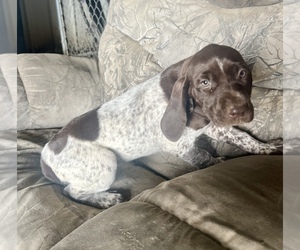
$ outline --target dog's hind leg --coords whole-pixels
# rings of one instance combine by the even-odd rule
[[[73,176],[66,182],[67,185],[64,189],[64,194],[72,198],[77,201],[99,208],[107,208],[123,201],[122,195],[116,192],[112,192],[108,191],[115,179],[117,168],[117,160],[115,154],[107,148],[101,147],[90,147],[86,153],[85,157],[80,157],[74,161],[75,164],[82,167],[71,167],[68,174]]]
[[[97,207],[106,208],[121,202],[123,198],[121,194],[108,191],[115,179],[117,168],[117,159],[115,154],[110,150],[95,143],[74,139],[70,137],[67,144],[61,152],[57,153],[47,146],[43,149],[41,162],[44,175],[51,180],[64,186],[64,194],[82,203]]]

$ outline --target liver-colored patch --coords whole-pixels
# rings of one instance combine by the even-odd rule
[[[80,140],[94,141],[98,138],[99,134],[99,124],[98,117],[97,108],[86,113],[74,119],[53,137],[48,144],[49,148],[56,154],[59,154],[64,148],[67,142],[68,134]]]

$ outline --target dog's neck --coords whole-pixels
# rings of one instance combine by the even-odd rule
[[[192,112],[188,113],[187,118],[187,126],[192,128],[196,130],[200,129],[204,127],[210,123],[210,121],[207,116],[206,116],[201,108],[202,107],[194,106]]]

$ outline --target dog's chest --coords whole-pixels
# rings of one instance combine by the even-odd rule
[[[124,160],[128,160],[145,155],[149,155],[158,151],[157,144],[158,137],[161,137],[162,133],[160,129],[160,121],[167,104],[163,91],[160,87],[159,82],[159,76],[158,76],[129,90],[121,96],[103,105],[98,111],[100,135],[99,138],[101,145],[112,149]]]

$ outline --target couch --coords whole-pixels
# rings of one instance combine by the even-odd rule
[[[63,195],[61,186],[50,182],[42,175],[39,163],[41,150],[47,141],[63,126],[73,118],[121,94],[129,88],[154,76],[170,65],[191,55],[209,43],[215,43],[229,45],[239,50],[252,70],[254,82],[252,98],[255,110],[254,121],[239,127],[262,141],[283,137],[283,94],[282,1],[272,0],[266,1],[200,0],[176,1],[164,0],[111,0],[106,27],[100,41],[98,59],[52,54],[18,54],[18,237],[18,249],[193,249],[282,249],[283,239],[282,208],[283,156],[249,155],[236,147],[204,137],[201,146],[214,155],[229,158],[225,162],[200,170],[164,152],[120,165],[113,188],[126,190],[129,200],[105,210],[78,203]],[[290,84],[291,92],[296,88]]]

